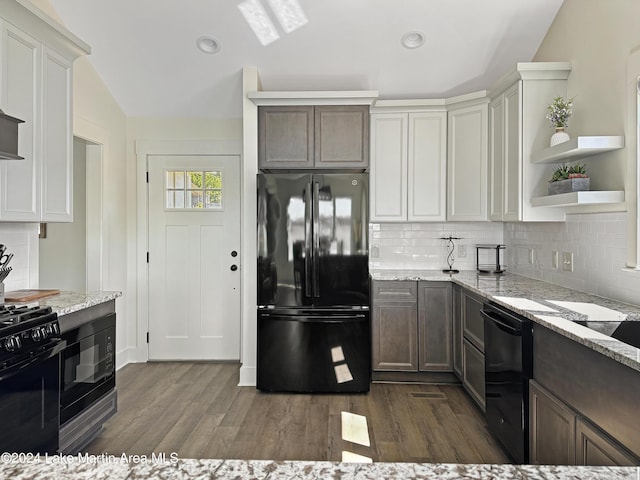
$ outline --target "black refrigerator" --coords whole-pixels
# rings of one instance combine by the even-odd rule
[[[370,293],[368,263],[368,173],[294,173],[266,174],[257,177],[257,268],[257,389],[269,392],[329,393],[334,392],[365,392],[369,390],[371,375]]]

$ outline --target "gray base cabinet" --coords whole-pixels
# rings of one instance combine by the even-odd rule
[[[575,464],[575,434],[576,416],[574,412],[549,392],[535,382],[530,380],[529,400],[530,410],[530,463],[537,464],[570,465]]]
[[[638,459],[628,452],[620,445],[599,429],[581,417],[578,417],[576,421],[576,465],[607,466],[625,466],[638,465]]]
[[[258,107],[258,167],[263,170],[324,168],[333,169],[367,170],[369,162],[369,106],[272,106]]]
[[[462,383],[467,392],[484,412],[486,404],[485,397],[484,350],[484,321],[480,313],[484,301],[480,297],[461,287],[455,286],[453,290],[453,365],[454,371]]]
[[[640,396],[640,373],[578,343],[537,324],[534,324],[534,378],[530,383],[530,463],[582,465],[640,465],[640,432],[637,427],[637,403]]]
[[[530,383],[530,463],[535,464],[608,466],[623,466],[638,465],[639,459],[586,418],[578,413],[532,379]]]
[[[485,392],[484,354],[479,350],[465,338],[463,341],[463,387],[480,407],[484,411],[486,407]]]
[[[452,299],[451,284],[447,282],[418,282],[418,323],[419,345],[419,371],[442,371],[451,372],[453,367],[452,336]]]
[[[386,281],[372,281],[372,363],[374,371],[419,372],[451,372],[453,368],[452,337],[452,316],[451,283],[445,282]]]
[[[462,326],[461,303],[462,287],[454,284],[452,293],[453,297],[453,320],[452,325],[453,329],[452,334],[453,339],[452,343],[453,353],[453,369],[456,376],[461,380],[463,379],[463,339]]]
[[[371,283],[373,288],[372,329],[372,370],[393,371],[418,371],[417,330],[417,283],[412,281],[375,281]]]

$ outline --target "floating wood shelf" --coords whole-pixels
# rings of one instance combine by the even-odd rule
[[[532,154],[531,159],[531,163],[553,163],[565,161],[572,161],[591,156],[623,148],[624,146],[624,136],[578,136],[567,141]]]
[[[561,207],[585,205],[600,204],[619,203],[625,201],[625,191],[579,191],[575,192],[531,198],[532,206],[537,207]]]

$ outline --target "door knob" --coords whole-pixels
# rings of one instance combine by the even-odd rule
[[[238,254],[236,250],[234,250],[231,252],[231,256],[233,257],[236,257]]]
[[[232,271],[236,271],[238,269],[237,265],[233,264],[233,266],[232,264],[230,268],[231,270]]]

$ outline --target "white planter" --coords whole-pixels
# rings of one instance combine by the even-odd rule
[[[551,136],[550,143],[550,147],[552,147],[556,145],[567,141],[570,140],[570,136],[564,131],[564,128],[556,128],[556,133],[555,133]]]

